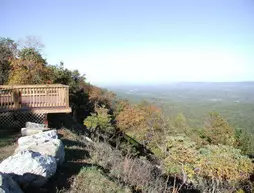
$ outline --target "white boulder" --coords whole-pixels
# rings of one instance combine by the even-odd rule
[[[40,187],[47,182],[47,180],[55,174],[57,167],[56,159],[50,156],[41,155],[40,153],[27,150],[25,150],[11,156],[4,160],[0,163],[0,172],[12,175],[15,181],[19,184],[25,187],[28,186]]]
[[[30,122],[26,122],[26,127],[21,129],[21,132],[22,136],[28,136],[43,132],[44,131],[48,130],[51,128],[47,128],[45,124],[42,124]]]
[[[46,128],[46,125],[44,124],[35,123],[31,122],[26,122],[26,128]]]
[[[58,139],[57,131],[55,130],[50,130],[48,131],[44,131],[46,132],[39,133],[29,136],[20,137],[18,140],[18,144],[20,145],[22,144],[31,143],[35,141],[46,141],[52,139]]]
[[[44,128],[35,128],[37,129],[31,128],[22,128],[21,131],[22,136],[28,136],[33,135],[38,133],[42,133],[44,130]]]
[[[0,193],[23,193],[23,192],[17,184],[9,175],[5,174],[4,174],[0,172]]]
[[[44,141],[36,140],[32,141],[29,143],[25,143],[21,144],[16,148],[15,153],[17,153],[26,150],[30,150],[34,152],[38,152],[43,155],[51,156],[55,158],[58,164],[62,164],[64,161],[65,155],[64,146],[61,140],[57,139],[49,139],[51,140]]]

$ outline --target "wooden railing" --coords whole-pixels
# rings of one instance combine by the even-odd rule
[[[0,110],[7,109],[11,109],[34,108],[69,108],[69,87],[65,85],[56,84],[54,85],[26,85],[0,86]]]

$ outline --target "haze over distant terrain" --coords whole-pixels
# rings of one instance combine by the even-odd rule
[[[130,85],[108,86],[107,88],[111,90],[121,97],[126,98],[135,103],[144,100],[157,103],[171,113],[183,113],[190,120],[193,125],[198,125],[203,124],[203,119],[207,116],[208,112],[214,111],[218,112],[227,118],[235,128],[244,128],[253,131],[254,119],[254,82],[232,82],[228,83],[222,82],[218,83],[198,82],[180,82],[180,83],[145,85]]]
[[[45,45],[44,54],[50,64],[58,64],[62,60],[67,68],[77,69],[86,74],[89,82],[99,85],[120,84],[162,83],[176,81],[254,81],[254,2],[250,0],[196,0],[192,1],[186,0],[175,1],[167,0],[152,1],[143,0],[137,1],[133,0],[125,1],[112,0],[104,1],[100,0],[90,1],[79,0],[75,1],[54,1],[46,0],[42,1],[26,0],[19,1],[11,0],[1,0],[0,22],[1,26],[0,36],[9,37],[15,40],[30,35],[39,37]]]

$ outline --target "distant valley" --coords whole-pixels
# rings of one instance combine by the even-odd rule
[[[172,116],[182,112],[188,119],[190,124],[194,126],[201,126],[208,112],[215,111],[222,115],[236,128],[242,128],[252,130],[254,123],[254,82],[218,82],[213,83],[197,82],[178,82],[180,83],[144,85],[121,85],[107,86],[106,88],[116,93],[121,98],[125,98],[135,103],[145,100],[156,103],[161,106]]]

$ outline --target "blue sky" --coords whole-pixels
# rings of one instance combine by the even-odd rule
[[[89,82],[100,85],[126,83],[163,83],[175,81],[245,81],[254,80],[254,0],[158,0],[95,0],[91,1],[85,0],[75,0],[71,1],[63,0],[45,0],[41,1],[29,0],[0,0],[0,36],[9,37],[15,40],[29,36],[38,36],[45,45],[43,52],[49,64],[58,64],[61,60],[69,69],[77,69],[86,75]]]

